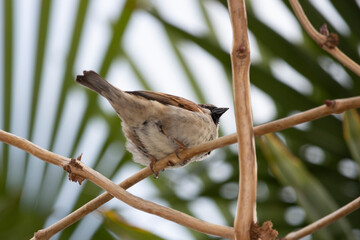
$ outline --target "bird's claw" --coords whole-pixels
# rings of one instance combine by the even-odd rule
[[[153,169],[154,165],[155,164],[157,160],[152,156],[150,154],[150,160],[151,160],[149,165],[150,169],[154,174],[154,178],[157,179],[159,175],[159,172],[157,172]]]

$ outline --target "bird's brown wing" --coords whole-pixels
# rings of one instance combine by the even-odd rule
[[[166,105],[170,105],[186,109],[187,110],[195,112],[203,112],[203,111],[199,105],[191,101],[184,98],[168,94],[156,92],[148,91],[129,91],[125,92],[127,93],[145,98],[149,100],[154,100]]]

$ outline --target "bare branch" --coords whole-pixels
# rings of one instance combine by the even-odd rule
[[[338,39],[337,35],[332,33],[328,34],[328,30],[323,27],[321,29],[322,34],[317,31],[312,25],[308,19],[301,6],[297,0],[289,0],[290,4],[292,7],[299,21],[304,28],[308,34],[316,43],[340,62],[360,77],[360,65],[355,62],[347,56],[339,49],[337,47]]]
[[[0,131],[0,140],[6,143],[17,147],[28,152],[33,155],[45,161],[62,167],[68,171],[73,175],[77,175],[83,178],[86,178],[125,203],[135,208],[161,217],[201,232],[226,238],[232,239],[234,234],[233,232],[233,228],[214,224],[203,221],[173,209],[165,207],[149,201],[142,199],[131,194],[111,181],[101,174],[94,170],[88,167],[77,159],[66,158],[46,150],[34,144],[27,140],[1,130]],[[33,239],[47,239],[51,237],[52,232],[45,230],[41,230],[36,233],[35,234]]]
[[[292,240],[299,239],[312,233],[320,229],[341,218],[345,216],[359,208],[360,208],[360,197],[359,197],[354,200],[341,208],[324,217],[305,227],[297,231],[287,234],[285,238],[287,240]]]
[[[260,136],[269,133],[283,130],[302,123],[318,119],[334,113],[341,113],[349,109],[360,108],[360,97],[352,97],[354,98],[341,99],[330,101],[326,101],[327,105],[326,104],[301,113],[258,126],[254,127],[254,136]],[[172,154],[156,163],[154,167],[154,171],[160,171],[166,167],[169,159],[174,159],[175,163],[177,163],[201,153],[206,152],[232,144],[237,142],[237,135],[235,133],[230,135],[222,137],[212,141],[204,143],[195,147],[184,150],[178,153],[179,158],[174,158],[176,154]],[[16,141],[11,137],[13,135],[0,130],[0,141],[4,142],[19,148],[50,163],[63,167],[68,164],[69,159],[45,150],[47,153],[44,155],[40,148],[28,141],[19,137]],[[103,193],[103,194],[92,200],[58,222],[43,230],[49,231],[51,236],[62,230],[72,224],[76,222],[102,205],[114,197],[108,193]],[[130,187],[152,174],[152,172],[148,166],[137,173],[118,184],[125,189]]]
[[[94,211],[107,202],[114,198],[113,196],[107,192],[106,192],[93,199],[65,217],[52,225],[44,229],[38,231],[47,236],[52,236],[71,225],[87,215],[88,214]],[[153,174],[149,167],[146,167],[141,170],[125,180],[118,185],[124,189],[127,189],[149,176]]]
[[[267,123],[254,127],[254,136],[260,136],[268,133],[280,131],[294,126],[300,124],[311,121],[333,114],[338,114],[348,110],[356,108],[360,108],[360,97],[354,97],[350,98],[341,99],[333,100],[325,100],[326,104],[320,106],[285,118],[280,119]],[[209,151],[229,145],[237,142],[237,137],[236,133],[234,133],[229,135],[204,143],[192,148],[187,149],[183,151],[178,154],[181,159],[187,159],[195,155],[205,152]]]
[[[240,239],[245,240],[250,239],[250,230],[252,225],[257,221],[256,212],[257,169],[252,117],[251,107],[250,86],[249,72],[250,66],[250,49],[247,30],[247,22],[245,0],[228,0],[228,5],[233,32],[233,46],[231,54],[234,94],[235,110],[235,114],[237,130],[238,147],[239,157],[239,191],[237,205],[237,211],[234,224],[236,239]]]

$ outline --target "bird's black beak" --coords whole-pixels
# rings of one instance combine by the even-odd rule
[[[212,114],[213,113],[217,115],[218,115],[219,119],[229,108],[215,108],[212,110]]]
[[[211,116],[215,124],[218,124],[219,122],[220,117],[230,108],[215,108],[211,110]]]

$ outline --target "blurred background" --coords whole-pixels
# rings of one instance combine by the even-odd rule
[[[27,139],[42,147],[64,156],[75,157],[82,153],[84,162],[117,183],[141,169],[140,165],[133,163],[130,155],[124,148],[124,139],[119,119],[105,100],[74,82],[75,76],[86,70],[95,70],[113,84],[124,90],[155,90],[181,96],[199,103],[210,103],[231,109],[221,118],[221,136],[236,132],[232,98],[230,51],[232,36],[226,1],[221,0],[128,0],[77,0],[16,0],[12,1],[2,0],[0,9],[0,128]],[[258,219],[260,223],[270,219],[281,236],[300,228],[340,207],[359,196],[359,156],[355,153],[360,144],[348,136],[359,130],[358,112],[354,111],[344,119],[342,115],[334,115],[289,129],[257,140],[258,174]],[[360,79],[322,50],[310,39],[298,23],[287,1],[275,0],[253,0],[247,2],[252,64],[250,72],[254,121],[256,125],[287,116],[321,105],[325,99],[345,98],[359,95]],[[100,194],[102,190],[87,180],[81,186],[68,181],[63,169],[45,163],[20,150],[0,143],[0,239],[29,239],[38,230],[54,223]],[[148,200],[179,210],[209,222],[233,226],[239,180],[236,144],[214,152],[205,161],[191,164],[184,168],[162,172],[158,180],[150,177],[132,187],[129,192]],[[134,209],[116,200],[111,200],[100,209],[56,235],[51,239],[216,239],[155,216]],[[327,22],[330,32],[338,33],[340,41],[339,48],[356,62],[360,63],[360,1],[313,0],[300,2],[315,29]],[[360,239],[360,212],[356,212],[305,239]]]

